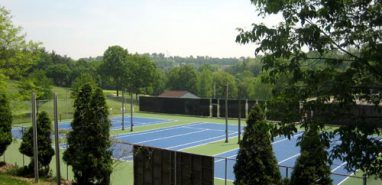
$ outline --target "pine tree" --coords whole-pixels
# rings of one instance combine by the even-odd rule
[[[0,156],[2,156],[10,143],[12,142],[11,126],[12,122],[12,115],[10,109],[8,100],[5,94],[0,94]]]
[[[281,176],[277,165],[277,161],[272,150],[271,139],[269,132],[270,127],[265,121],[263,112],[259,106],[255,106],[250,112],[244,132],[242,141],[240,143],[240,149],[237,157],[237,161],[234,168],[236,179],[234,183],[236,185],[251,185],[258,184],[275,185],[281,183]]]
[[[76,184],[87,185],[99,184],[100,185],[106,185],[110,184],[110,175],[112,171],[112,166],[111,153],[109,150],[111,143],[109,138],[110,122],[108,118],[108,114],[105,98],[101,90],[97,88],[94,92],[90,84],[85,84],[79,92],[75,102],[75,109],[74,118],[71,124],[72,130],[68,135],[68,148],[64,153],[64,160],[73,167],[73,170]]]
[[[309,185],[331,185],[332,181],[330,177],[330,167],[328,163],[328,154],[326,150],[325,142],[322,142],[321,138],[320,138],[318,126],[313,123],[307,129],[304,134],[300,143],[301,149],[301,154],[297,160],[291,178],[290,185],[298,185],[302,184]]]
[[[49,173],[49,166],[52,158],[54,154],[54,151],[52,147],[51,132],[52,130],[51,125],[51,121],[48,115],[48,113],[44,111],[38,114],[37,123],[37,128],[38,156],[39,172],[41,176],[47,176]],[[33,129],[31,126],[28,131],[23,135],[21,144],[19,150],[23,154],[28,156],[32,159],[30,163],[25,169],[25,175],[29,175],[29,174],[33,173],[34,166],[33,155]]]

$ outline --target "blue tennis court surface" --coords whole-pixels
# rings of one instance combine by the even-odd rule
[[[169,120],[157,119],[149,118],[133,117],[133,126],[139,126],[155,124],[167,122],[169,122]],[[112,118],[111,119],[111,124],[112,124],[111,128],[112,130],[121,129],[122,127],[122,117],[114,117]],[[70,122],[71,121],[66,121],[68,122],[61,122],[59,125],[59,129],[67,130],[71,129]],[[125,117],[124,120],[125,128],[131,127],[130,126],[131,121],[130,117]]]
[[[133,126],[140,126],[156,124],[168,122],[171,122],[172,120],[157,119],[151,118],[133,117]],[[121,129],[122,127],[122,117],[114,117],[112,118],[111,119],[111,125],[112,123],[111,129],[114,130]],[[22,136],[22,127],[13,127],[12,130],[12,134],[13,138],[20,139]],[[59,129],[62,130],[67,130],[71,129],[71,124],[70,126],[71,121],[63,121],[59,123]],[[130,126],[131,121],[130,117],[125,117],[124,120],[125,128],[129,128]],[[26,128],[24,128],[24,131],[26,131]]]
[[[183,150],[189,148],[194,147],[221,140],[222,142],[225,138],[225,124],[205,123],[193,123],[185,125],[166,128],[130,134],[114,137],[119,141],[155,147],[172,150]],[[283,137],[275,137],[272,143],[273,149],[274,152],[279,165],[284,166],[293,167],[297,158],[300,154],[300,148],[296,145],[298,137],[304,133],[302,132],[298,132],[290,139]],[[234,149],[234,150],[222,153],[215,156],[215,178],[224,179],[225,177],[225,158],[228,158],[227,163],[227,180],[232,181],[235,179],[233,169],[238,151],[238,149]],[[345,168],[346,163],[336,159],[331,166],[331,173],[342,174],[345,176],[336,175],[332,175],[333,184],[340,184],[347,179],[347,175],[352,175]],[[128,160],[132,160],[131,151],[131,146],[124,144],[118,144],[113,146],[113,156],[124,156],[118,159]],[[237,126],[229,125],[229,137],[237,136],[238,133]],[[287,176],[286,168],[280,167],[280,171],[283,177]],[[288,171],[289,178],[293,170],[290,167]]]
[[[302,132],[298,132],[290,139],[283,137],[276,137],[272,143],[273,150],[279,165],[281,166],[292,167],[295,165],[296,160],[300,154],[300,148],[296,145],[298,137],[302,135]],[[236,161],[236,157],[238,153],[238,149],[230,151],[216,155],[215,162],[215,177],[221,179],[225,179],[225,162],[224,158],[228,158],[227,163],[227,178],[232,182],[235,178],[233,169]],[[333,184],[339,185],[349,178],[353,173],[346,170],[345,167],[346,163],[340,160],[336,159],[331,166],[331,171],[332,173],[331,177],[333,181]],[[289,177],[291,176],[293,169],[289,167],[288,171],[283,167],[279,167],[282,176],[286,178],[287,172]],[[337,141],[340,138],[333,138]]]
[[[124,135],[116,136],[115,139],[125,142],[155,147],[172,150],[182,150],[193,147],[220,140],[225,139],[225,129],[224,125],[220,124],[208,123],[194,123],[185,125],[166,128],[137,133],[128,134]],[[229,137],[237,136],[238,132],[236,126],[228,126],[229,133]]]

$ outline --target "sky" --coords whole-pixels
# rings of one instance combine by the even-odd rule
[[[42,43],[46,50],[51,51],[77,59],[79,58],[101,56],[108,46],[117,45],[127,48],[130,53],[163,53],[168,56],[197,56],[226,57],[254,57],[255,44],[244,45],[236,43],[235,39],[238,34],[237,28],[250,29],[252,23],[264,22],[268,24],[276,21],[270,17],[265,20],[257,16],[254,5],[248,0],[60,0],[1,0],[0,5],[11,11],[13,24],[23,28],[28,40],[38,41]]]

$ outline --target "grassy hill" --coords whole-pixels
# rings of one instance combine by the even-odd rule
[[[11,110],[14,118],[13,123],[14,125],[18,125],[29,124],[31,121],[31,100],[19,100],[18,95],[19,90],[17,86],[19,82],[15,81],[9,81],[7,87],[8,92],[10,99]],[[72,119],[73,113],[74,108],[73,107],[74,99],[70,95],[71,93],[70,88],[53,86],[52,88],[52,92],[57,94],[58,98],[58,110],[59,120],[63,120]],[[106,101],[111,115],[117,115],[121,114],[122,100],[121,96],[116,98],[115,91],[109,90],[103,90],[106,97]],[[53,98],[49,99],[43,100],[37,100],[37,107],[38,111],[46,111],[53,119]],[[125,108],[125,112],[130,113],[130,104],[128,104],[130,101],[130,97],[126,97],[125,101],[126,103]],[[140,108],[137,104],[136,98],[134,94],[133,98],[134,100],[134,110],[138,110]]]

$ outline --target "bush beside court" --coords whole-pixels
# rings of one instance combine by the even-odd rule
[[[110,121],[108,117],[108,112],[104,96],[102,90],[98,88],[94,89],[88,84],[84,84],[78,94],[74,103],[75,109],[74,118],[71,123],[72,131],[68,132],[67,141],[68,147],[63,156],[64,160],[73,168],[75,184],[83,185],[92,184],[106,185],[110,184],[110,175],[112,172],[112,165],[111,152],[109,149],[111,145],[109,136],[110,128]]]

